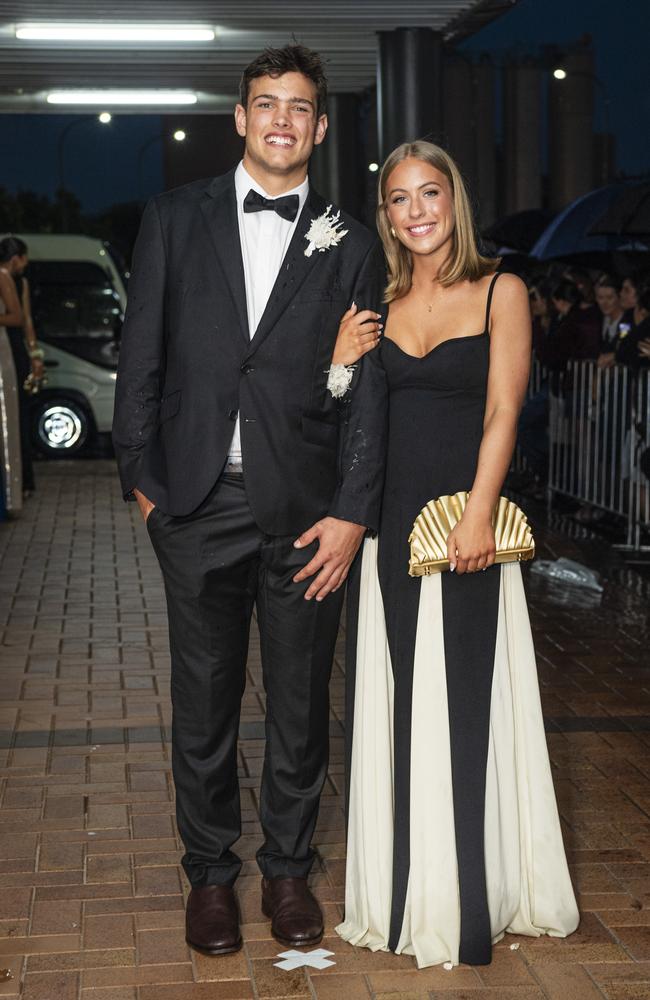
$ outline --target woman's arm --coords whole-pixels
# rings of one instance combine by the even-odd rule
[[[379,322],[382,315],[367,309],[359,312],[355,303],[350,307],[344,314],[341,320],[332,359],[332,363],[336,365],[351,365],[356,363],[363,355],[377,346],[383,325]]]
[[[327,387],[331,395],[337,399],[345,396],[351,386],[356,365],[362,356],[377,346],[383,325],[379,323],[381,315],[367,309],[360,312],[355,302],[344,314],[341,320],[328,376]]]
[[[23,311],[21,306],[13,279],[5,272],[0,269],[0,296],[4,302],[6,308],[6,312],[0,315],[0,325],[5,326],[21,326],[23,323]]]
[[[33,319],[31,310],[30,289],[27,279],[23,277],[22,291],[23,329],[28,350],[31,351],[37,348],[37,340],[34,328]]]
[[[461,573],[486,568],[494,562],[495,548],[492,515],[509,468],[516,441],[518,417],[525,397],[529,377],[531,357],[531,327],[526,286],[516,275],[502,274],[496,282],[492,304],[490,360],[485,418],[476,474],[465,512],[456,529],[448,537],[449,562]]]
[[[23,277],[22,294],[22,305],[24,318],[23,327],[27,349],[31,359],[32,372],[35,378],[42,378],[44,370],[43,358],[44,354],[43,350],[38,347],[38,343],[34,327],[31,309],[30,289],[27,279]]]

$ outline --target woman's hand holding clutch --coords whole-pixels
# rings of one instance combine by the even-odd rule
[[[466,509],[461,519],[448,537],[447,542],[448,556],[450,563],[450,570],[462,574],[466,572],[470,573],[485,569],[495,562],[496,548],[495,536],[490,515],[486,517],[483,513],[474,513],[470,510]]]

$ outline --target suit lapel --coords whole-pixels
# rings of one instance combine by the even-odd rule
[[[250,345],[249,355],[255,351],[271,331],[282,314],[291,302],[300,287],[320,256],[319,252],[314,252],[311,257],[306,257],[304,252],[307,247],[307,243],[304,238],[313,220],[326,211],[327,206],[323,198],[310,187],[309,193],[300,216],[265,309]]]
[[[245,282],[237,214],[234,179],[234,170],[225,175],[214,179],[207,188],[200,205],[202,214],[207,227],[210,243],[225,276],[235,307],[239,322],[240,333],[248,346],[250,342],[248,323]]]

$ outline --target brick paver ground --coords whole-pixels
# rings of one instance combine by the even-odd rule
[[[112,462],[98,461],[40,465],[38,492],[20,519],[0,526],[0,996],[38,1000],[263,1000],[276,997],[352,1000],[423,997],[472,1000],[606,998],[613,1000],[650,998],[650,688],[646,591],[625,571],[607,585],[603,597],[566,604],[548,584],[528,578],[551,753],[566,842],[582,914],[580,930],[566,941],[509,937],[496,948],[491,967],[417,970],[411,958],[352,949],[332,933],[342,911],[344,868],[342,729],[343,679],[342,643],[338,648],[332,683],[332,757],[316,838],[321,861],[312,881],[328,920],[324,946],[333,950],[336,965],[325,971],[280,971],[273,964],[279,950],[260,911],[258,873],[253,858],[259,840],[257,788],[263,750],[263,700],[257,640],[253,637],[242,723],[240,759],[244,833],[238,849],[246,862],[238,886],[244,923],[245,949],[221,960],[192,955],[184,943],[180,846],[175,830],[169,750],[168,651],[163,597],[157,565],[136,507],[123,505]],[[540,555],[577,553],[574,544],[539,526]]]

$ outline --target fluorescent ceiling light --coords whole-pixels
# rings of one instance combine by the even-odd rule
[[[111,24],[97,22],[80,24],[42,23],[19,24],[16,28],[15,34],[17,38],[27,40],[68,41],[128,42],[190,42],[213,41],[215,37],[214,29],[183,24],[174,25],[164,24]]]
[[[196,94],[188,91],[158,90],[106,90],[86,91],[82,90],[74,91],[66,91],[52,92],[47,95],[47,104],[84,105],[108,106],[115,105],[191,105],[196,104],[198,99]]]

